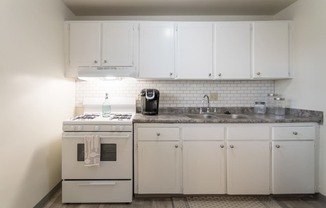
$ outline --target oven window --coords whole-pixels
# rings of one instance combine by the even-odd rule
[[[117,153],[117,145],[115,144],[101,144],[101,154],[100,161],[116,161]],[[77,144],[77,161],[84,161],[84,144]]]

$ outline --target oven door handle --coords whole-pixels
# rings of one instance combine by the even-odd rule
[[[88,183],[83,183],[77,185],[79,186],[114,186],[118,183],[114,182],[90,182]]]
[[[98,136],[101,138],[106,138],[110,139],[114,138],[118,138],[121,139],[119,138],[124,139],[128,139],[129,137],[129,135],[122,135],[118,136],[116,135],[114,136]]]
[[[117,135],[107,136],[99,135],[100,138],[104,138],[113,139],[117,138],[118,139],[126,139],[130,138],[130,135],[128,134],[126,135]],[[82,138],[87,135],[70,135],[66,134],[62,136],[64,137],[62,138]]]

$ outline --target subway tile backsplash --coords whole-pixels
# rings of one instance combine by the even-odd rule
[[[101,81],[76,81],[76,106],[81,106],[84,98],[104,98],[105,93],[108,92],[111,97],[135,97],[135,99],[139,99],[138,95],[143,88],[154,88],[160,90],[160,107],[202,107],[202,97],[206,94],[210,96],[211,93],[218,93],[218,100],[210,102],[212,107],[249,107],[253,106],[255,101],[264,101],[268,93],[274,92],[274,81],[259,80],[247,81],[187,81],[183,80],[179,81],[173,80],[168,80],[164,81],[160,80],[146,80],[124,79],[123,80]]]

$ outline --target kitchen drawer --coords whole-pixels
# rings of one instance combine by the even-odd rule
[[[132,184],[131,179],[127,181],[62,181],[62,203],[104,203],[108,202],[113,203],[132,203]]]
[[[270,138],[270,130],[268,126],[248,126],[240,127],[242,126],[238,126],[236,127],[228,127],[227,130],[227,140],[269,140]]]
[[[272,130],[272,139],[275,140],[314,140],[316,136],[315,127],[311,126],[297,126],[295,127],[273,127]]]
[[[182,139],[185,140],[224,140],[224,127],[218,127],[215,125],[204,124],[200,125],[196,124],[197,125],[192,125],[186,126],[182,128]]]
[[[165,140],[172,141],[170,140],[174,141],[179,140],[179,128],[175,128],[171,127],[172,128],[138,128],[137,131],[137,136],[138,141],[145,140],[162,140],[167,141]]]

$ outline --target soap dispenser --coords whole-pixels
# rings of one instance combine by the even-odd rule
[[[108,97],[108,93],[106,93],[105,96],[105,100],[102,105],[102,117],[110,117],[111,113],[111,107]]]

